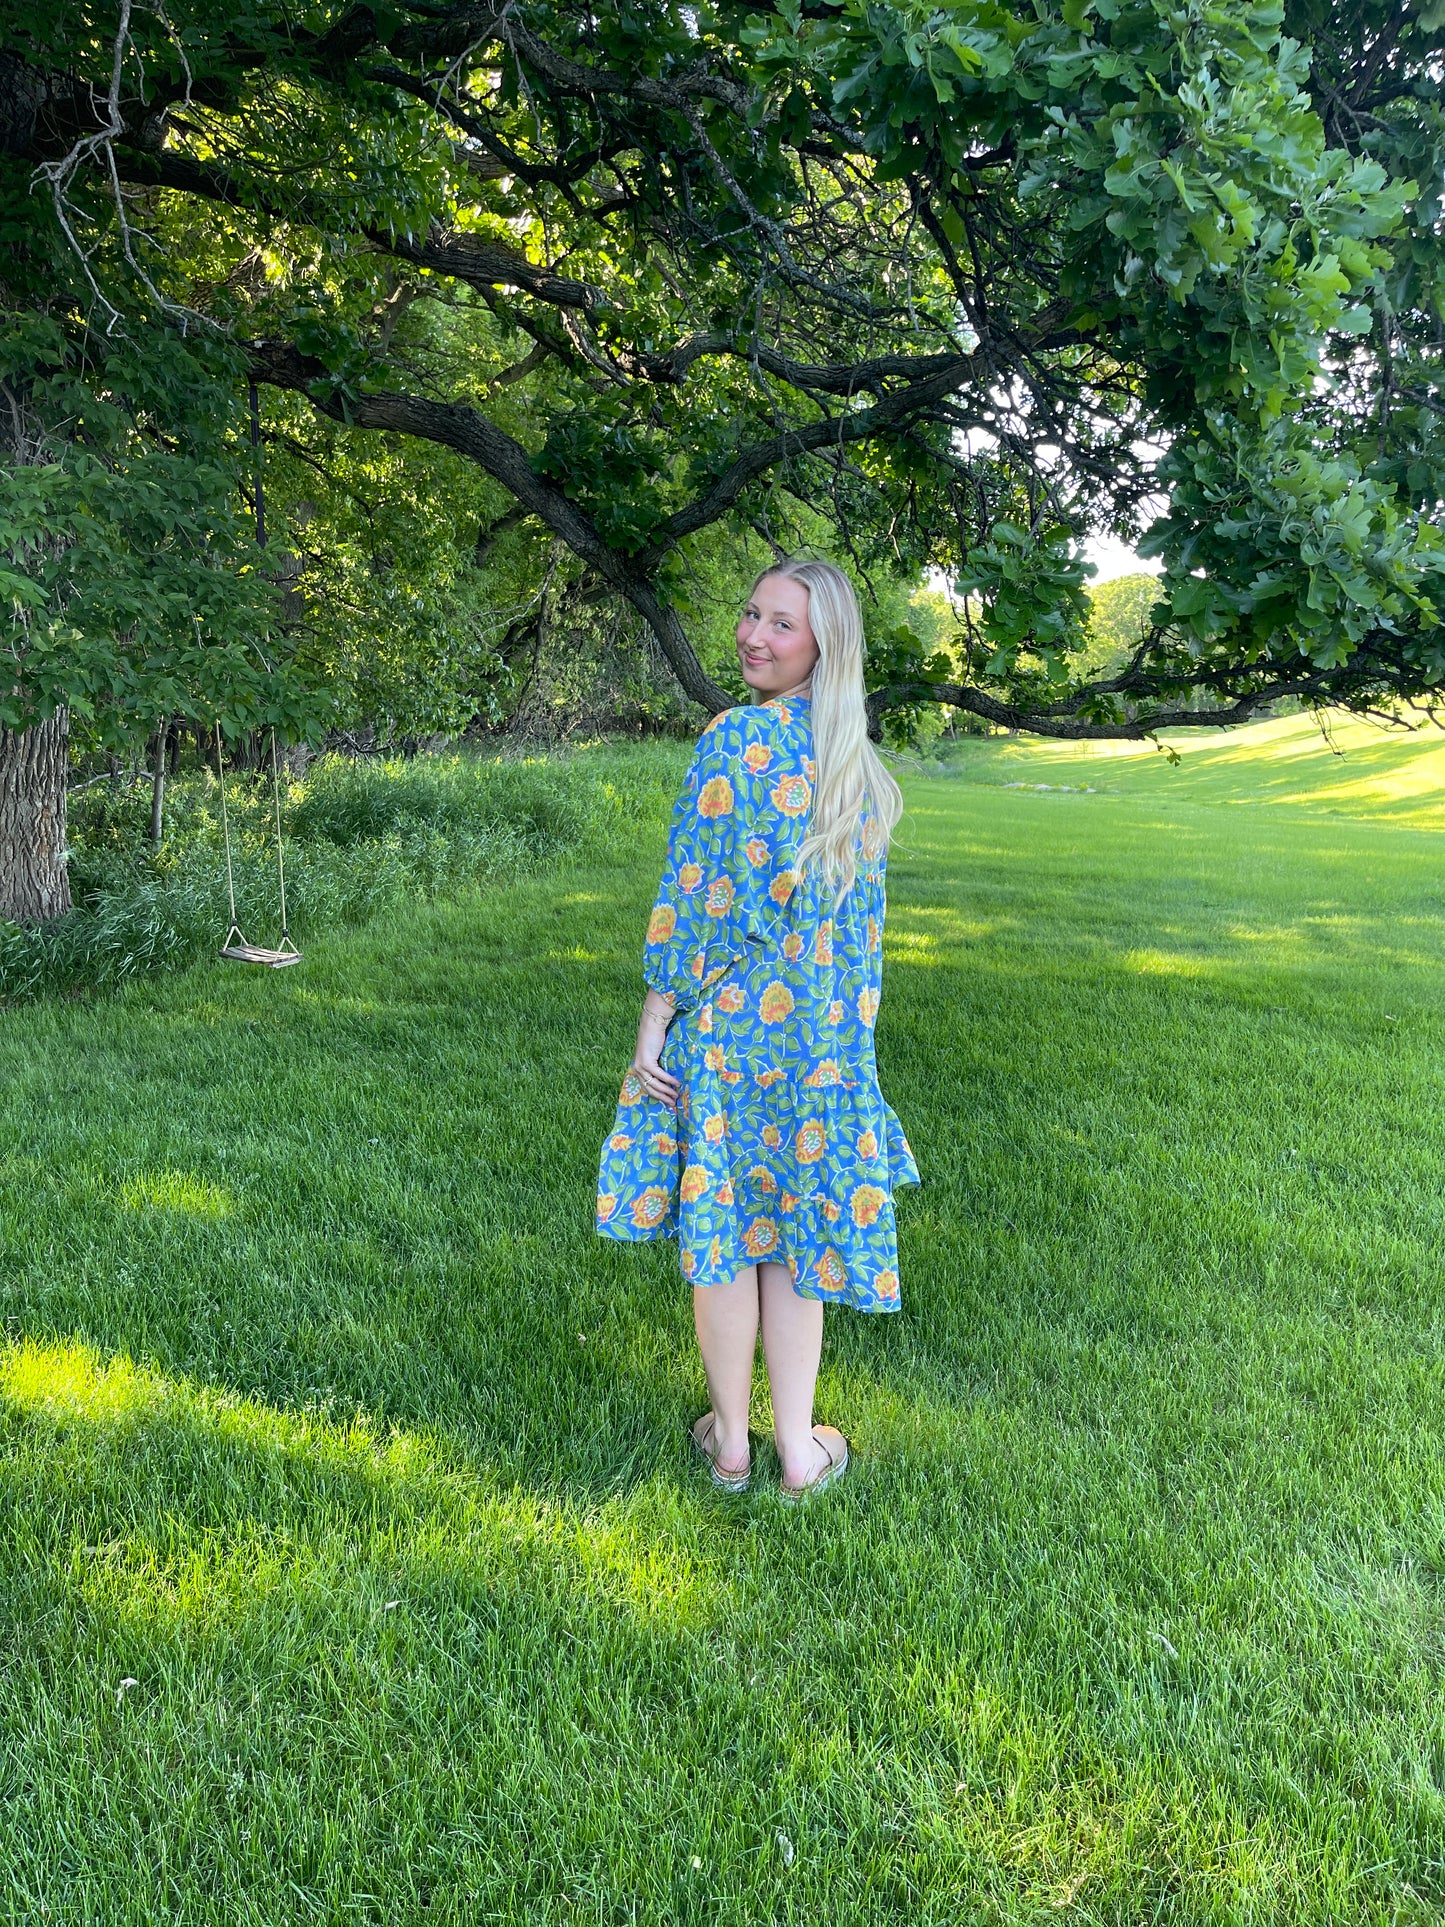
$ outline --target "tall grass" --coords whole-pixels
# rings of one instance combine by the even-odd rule
[[[355,925],[409,900],[422,901],[502,881],[574,854],[602,854],[623,824],[654,820],[666,809],[686,762],[686,746],[671,750],[604,747],[524,759],[461,754],[363,763],[328,755],[282,789],[282,824],[289,926],[298,940],[325,929]],[[216,950],[230,924],[219,785],[206,771],[172,783],[168,792],[165,841],[157,853],[148,844],[149,790],[97,785],[73,798],[70,829],[73,911],[46,927],[0,922],[0,1001],[13,1004],[49,994],[108,988],[149,972],[185,966]],[[228,778],[227,796],[238,923],[251,941],[272,942],[280,929],[272,792],[268,778]]]

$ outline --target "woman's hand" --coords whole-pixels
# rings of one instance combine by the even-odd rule
[[[632,1067],[641,1079],[648,1094],[662,1101],[675,1111],[681,1087],[678,1080],[660,1066],[660,1058],[669,1025],[676,1013],[673,1008],[649,992],[640,1021]]]

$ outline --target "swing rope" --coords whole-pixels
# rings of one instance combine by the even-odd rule
[[[293,956],[302,956],[292,940],[285,916],[285,847],[281,841],[281,775],[276,762],[276,725],[272,724],[272,801],[276,806],[276,879],[277,893],[281,899],[281,950],[289,950]]]
[[[279,775],[277,753],[276,732],[274,724],[271,731],[271,754],[278,877],[279,907],[281,927],[279,948],[296,951],[289,932],[286,903]]]
[[[246,947],[245,939],[238,925],[224,775],[223,771],[221,731],[219,721],[215,725],[216,756],[217,772],[220,795],[223,836],[230,915],[230,927],[222,951],[235,945]]]
[[[278,752],[275,725],[271,727],[271,762],[281,931],[278,948],[270,949],[248,943],[238,925],[227,808],[220,723],[216,722],[216,752],[231,923],[219,956],[232,960],[278,968],[299,962],[301,955],[289,933],[286,903]],[[255,464],[255,496],[256,538],[258,547],[264,550],[267,542],[264,515],[264,494],[258,390],[254,379],[249,382],[250,435]]]

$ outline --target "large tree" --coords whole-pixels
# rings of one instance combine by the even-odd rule
[[[964,681],[894,631],[871,660],[875,711],[928,698],[1054,735],[1131,735],[1201,719],[1190,693],[1212,691],[1211,723],[1243,720],[1280,695],[1364,706],[1430,694],[1442,678],[1439,433],[1441,95],[1438,17],[1380,4],[1299,10],[1290,35],[1277,5],[1108,0],[933,6],[810,0],[769,13],[650,0],[607,9],[544,0],[226,9],[63,4],[4,32],[0,77],[8,230],[76,370],[106,370],[121,338],[137,366],[165,346],[223,387],[249,376],[272,394],[270,431],[427,443],[484,480],[495,513],[478,546],[520,526],[564,547],[590,589],[631,605],[692,698],[722,706],[680,614],[699,544],[726,525],[782,546],[820,521],[867,578],[942,570],[964,594]],[[1154,626],[1122,671],[1089,676],[1080,544],[1096,529],[1143,538],[1164,565]],[[28,637],[3,721],[17,734],[68,701],[69,684]],[[22,353],[9,389],[38,393]]]

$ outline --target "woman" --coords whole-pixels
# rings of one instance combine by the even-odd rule
[[[705,728],[673,815],[667,864],[643,953],[647,993],[633,1058],[600,1163],[597,1231],[622,1241],[678,1236],[712,1405],[691,1432],[717,1486],[741,1492],[751,1477],[748,1419],[760,1321],[785,1498],[797,1499],[837,1480],[849,1462],[843,1434],[812,1422],[825,1301],[890,1312],[900,1303],[893,1192],[919,1175],[898,1119],[879,1093],[872,1037],[879,1000],[886,852],[902,797],[866,737],[861,614],[848,577],[827,562],[792,559],[760,575],[737,628],[738,659],[756,703],[721,713]]]

